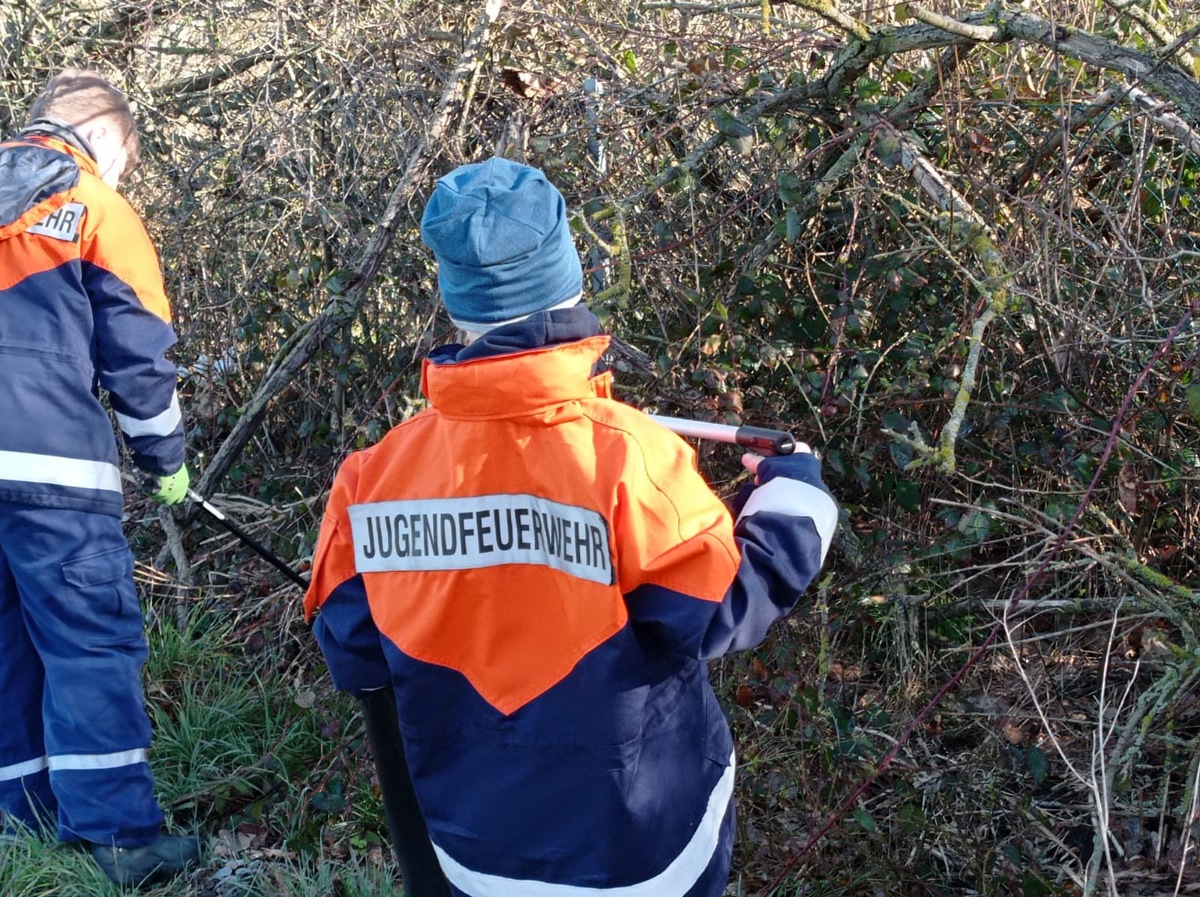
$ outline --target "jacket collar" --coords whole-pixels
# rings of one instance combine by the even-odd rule
[[[5,146],[22,145],[39,147],[59,153],[69,157],[77,169],[99,177],[99,170],[96,162],[92,157],[74,145],[65,142],[55,137],[40,133],[20,134],[14,141],[5,144]]]
[[[537,312],[516,323],[494,328],[469,345],[451,344],[437,348],[430,353],[430,358],[437,364],[457,363],[469,360],[536,349],[599,335],[603,332],[598,318],[582,303],[571,307]]]
[[[440,363],[432,356],[423,362],[421,391],[445,417],[464,419],[498,419],[545,411],[547,418],[553,417],[561,406],[608,394],[608,375],[594,375],[600,359],[610,343],[609,336],[598,334],[575,340]],[[453,347],[442,347],[442,354]]]

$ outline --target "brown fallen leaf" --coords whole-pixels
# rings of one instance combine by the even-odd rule
[[[1117,484],[1119,502],[1129,515],[1136,515],[1138,507],[1138,496],[1140,484],[1136,470],[1131,462],[1127,461],[1122,464],[1118,475]]]
[[[561,87],[562,81],[550,75],[541,73],[522,71],[510,68],[504,68],[500,74],[501,82],[519,96],[526,98],[536,98],[550,95]]]

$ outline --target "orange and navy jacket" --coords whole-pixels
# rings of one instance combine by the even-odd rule
[[[774,513],[769,500],[737,523],[698,474],[692,448],[646,415],[609,397],[609,374],[592,375],[608,343],[586,308],[548,312],[496,331],[469,347],[445,347],[424,362],[422,389],[432,406],[394,428],[379,444],[349,456],[335,478],[319,538],[306,608],[338,689],[394,688],[412,778],[440,864],[457,893],[475,897],[621,895],[625,897],[683,897],[718,854],[730,851],[733,765],[731,734],[708,681],[705,658],[759,642],[770,623],[790,611],[819,568],[836,523],[837,507],[816,478],[807,488],[812,513]]]
[[[184,463],[184,434],[176,391],[176,370],[163,356],[175,341],[157,253],[141,220],[124,199],[100,179],[90,150],[75,131],[62,123],[42,120],[0,147],[0,422],[0,501],[121,515],[123,502],[116,441],[99,390],[105,389],[136,466],[152,474],[171,474]]]

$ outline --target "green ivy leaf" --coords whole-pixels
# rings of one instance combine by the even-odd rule
[[[325,280],[325,285],[329,292],[333,294],[345,294],[358,278],[357,274],[353,270],[339,268],[334,270]]]
[[[795,209],[788,209],[785,218],[785,242],[790,245],[794,244],[800,235],[802,224],[803,223],[801,217]]]
[[[785,203],[796,203],[804,199],[808,193],[803,182],[794,174],[790,172],[782,172],[777,179],[778,190],[781,200]]]
[[[900,470],[906,469],[913,459],[914,455],[914,451],[912,447],[905,443],[895,441],[889,444],[889,454],[892,460]]]
[[[1039,748],[1035,746],[1031,746],[1028,750],[1026,756],[1026,764],[1033,779],[1036,785],[1040,785],[1045,781],[1049,773],[1049,762],[1044,752]]]
[[[1022,897],[1044,897],[1051,892],[1049,888],[1042,880],[1032,873],[1026,873],[1022,880]]]
[[[715,107],[713,115],[714,123],[718,131],[728,137],[736,138],[749,137],[754,133],[752,129],[722,107]]]
[[[912,834],[921,831],[925,823],[925,815],[920,805],[912,802],[905,802],[898,811],[896,817],[901,832]]]
[[[904,509],[913,514],[921,508],[921,491],[919,486],[911,481],[903,480],[896,483],[895,490],[896,498]]]
[[[727,135],[725,138],[726,143],[741,155],[745,156],[749,155],[753,151],[754,143],[754,138],[752,135],[739,137],[731,137]]]
[[[856,808],[853,812],[853,816],[860,826],[866,831],[874,833],[878,831],[877,825],[871,816],[866,811],[861,808]]]
[[[1189,385],[1185,390],[1186,404],[1189,412],[1194,419],[1200,422],[1200,382],[1196,382]]]
[[[895,168],[901,162],[901,151],[899,138],[891,136],[881,136],[876,142],[876,153],[882,165],[888,168]]]
[[[966,538],[975,543],[981,543],[987,540],[990,533],[990,520],[988,515],[978,511],[972,510],[960,520],[957,528]]]

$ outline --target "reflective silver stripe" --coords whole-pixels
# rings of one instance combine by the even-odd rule
[[[115,465],[104,462],[39,454],[4,451],[0,451],[0,480],[57,485],[122,493],[119,469]]]
[[[125,435],[132,437],[147,435],[163,436],[170,435],[181,421],[181,413],[177,393],[173,393],[169,407],[154,417],[146,420],[135,418],[117,413],[116,415],[120,428]]]
[[[739,520],[760,511],[772,512],[797,517],[806,517],[812,520],[821,540],[821,557],[823,562],[831,543],[838,521],[838,510],[835,501],[824,491],[805,482],[784,477],[776,477],[755,488],[739,515]]]
[[[51,755],[48,759],[49,767],[52,772],[67,770],[91,770],[110,769],[148,762],[148,752],[146,748],[140,748],[106,754],[85,754]]]
[[[443,871],[455,887],[477,897],[682,897],[696,882],[706,869],[719,842],[721,826],[734,786],[735,758],[731,756],[729,765],[710,795],[705,813],[694,835],[678,856],[660,873],[652,878],[635,884],[610,888],[595,888],[530,880],[516,880],[473,871],[462,866],[435,844],[434,848]]]
[[[47,768],[48,763],[45,756],[0,768],[0,781],[7,781],[21,778],[38,772]]]

